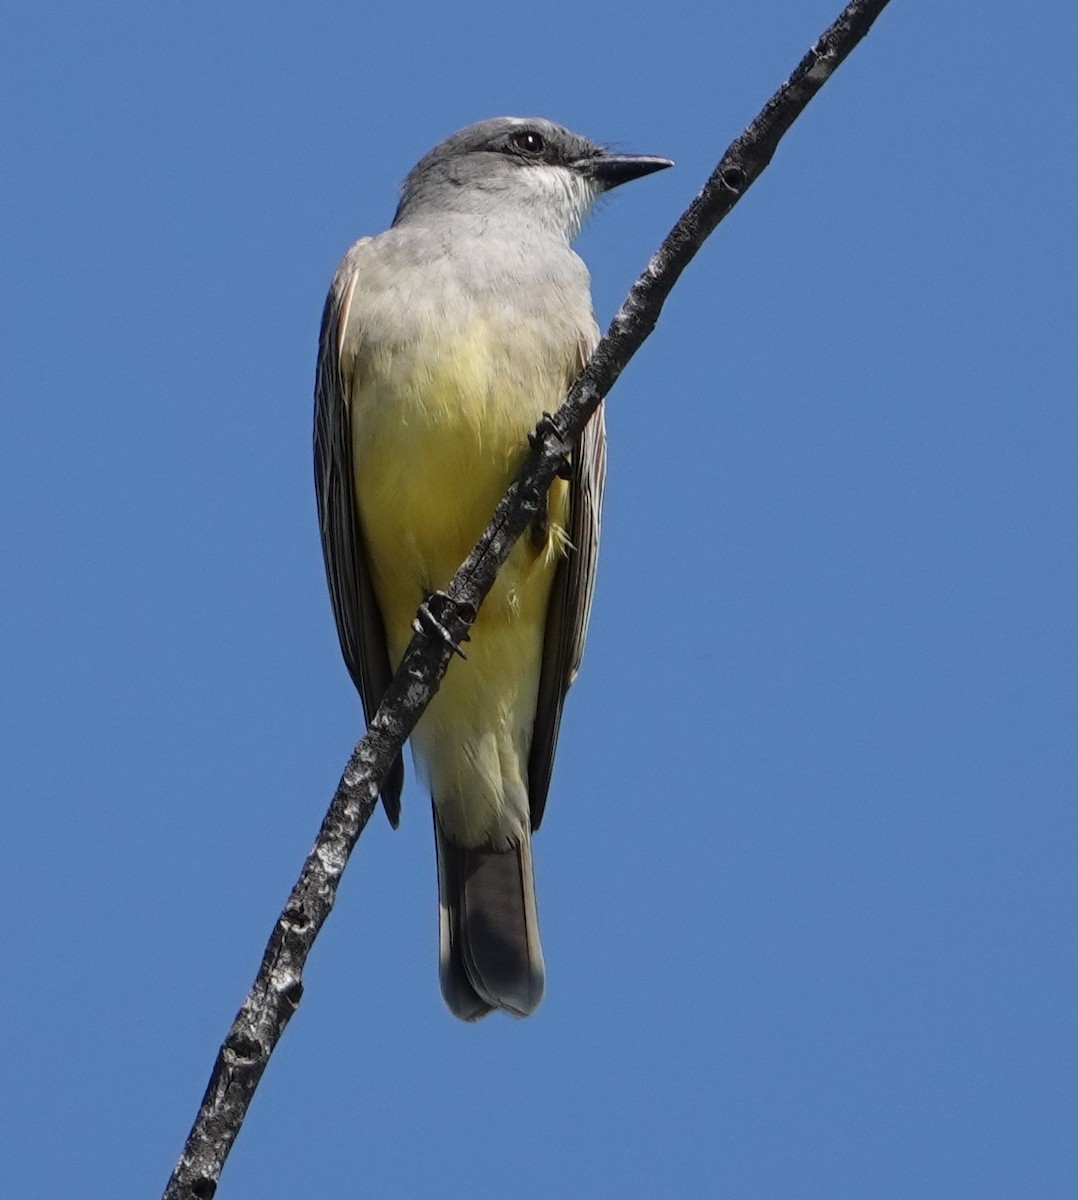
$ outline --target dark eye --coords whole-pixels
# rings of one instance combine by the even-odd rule
[[[536,156],[542,153],[545,148],[545,141],[541,135],[533,131],[523,131],[513,136],[511,143],[516,150],[531,156]]]

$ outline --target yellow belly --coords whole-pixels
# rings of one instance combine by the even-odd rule
[[[352,376],[352,415],[356,500],[372,577],[385,624],[391,662],[395,668],[409,640],[416,608],[432,591],[444,587],[477,540],[526,454],[527,436],[543,412],[559,404],[571,370],[569,360],[525,363],[493,342],[485,325],[452,345],[425,345],[421,354],[369,355]],[[557,480],[550,491],[548,533],[541,543],[528,534],[518,542],[482,608],[465,649],[467,661],[453,660],[441,687],[413,735],[413,745],[428,774],[442,825],[457,844],[506,846],[517,842],[528,821],[526,779],[550,588],[565,541],[568,512],[568,485]]]

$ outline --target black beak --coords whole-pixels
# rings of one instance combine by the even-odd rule
[[[595,180],[606,190],[610,189],[625,183],[673,166],[673,161],[666,158],[641,155],[618,155],[602,154],[594,157],[579,160],[572,164],[580,174]]]

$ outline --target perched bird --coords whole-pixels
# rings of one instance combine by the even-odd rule
[[[463,129],[432,149],[407,176],[392,227],[351,247],[335,274],[323,313],[316,381],[315,470],[323,551],[342,652],[370,720],[408,643],[417,609],[435,590],[444,588],[477,539],[527,453],[528,436],[544,413],[555,411],[598,340],[587,268],[569,246],[596,197],[615,186],[672,165],[668,159],[614,154],[546,119],[494,118]],[[546,979],[538,929],[530,842],[544,812],[564,697],[580,665],[593,589],[605,466],[605,437],[600,410],[573,451],[569,472],[549,490],[546,515],[516,546],[477,616],[463,660],[455,659],[411,738],[417,762],[429,779],[434,811],[440,903],[440,977],[444,999],[454,1015],[469,1021],[498,1008],[523,1017],[537,1008]],[[382,785],[382,800],[392,825],[397,825],[404,768],[399,757]]]

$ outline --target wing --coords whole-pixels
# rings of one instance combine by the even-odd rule
[[[356,252],[368,239],[362,239],[350,249],[333,280],[323,314],[316,375],[314,437],[315,479],[321,537],[328,584],[344,661],[360,694],[366,721],[370,723],[392,677],[382,618],[373,589],[354,502],[351,426],[348,397],[341,369],[341,344],[357,279]],[[398,826],[404,765],[398,755],[382,783],[381,797],[392,827]]]
[[[529,795],[532,829],[538,829],[542,818],[552,772],[565,695],[577,674],[582,658],[594,591],[606,462],[605,414],[601,405],[585,428],[572,458],[569,509],[569,535],[571,547],[558,569],[552,588],[545,635],[543,660],[529,765]],[[581,345],[580,367],[595,346],[593,339]]]

